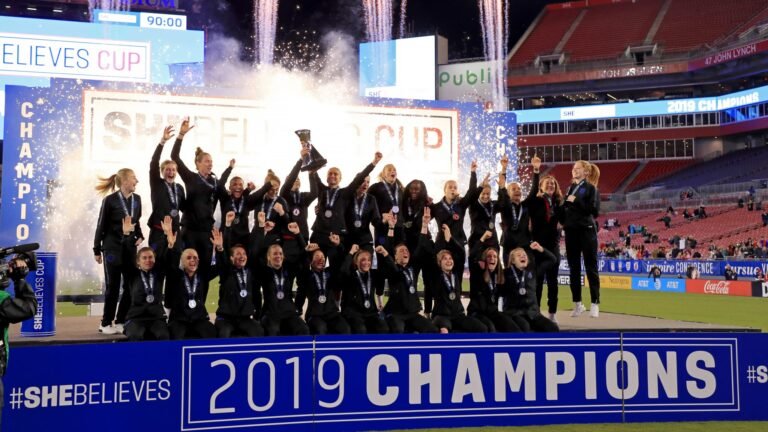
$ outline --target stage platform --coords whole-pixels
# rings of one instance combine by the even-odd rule
[[[649,317],[601,312],[600,317],[596,319],[589,317],[588,312],[576,318],[570,317],[570,310],[557,312],[557,319],[562,331],[573,332],[581,331],[594,332],[613,332],[617,331],[630,332],[715,332],[719,331],[732,332],[758,332],[761,330],[742,327],[705,323],[671,320]],[[55,336],[49,337],[20,337],[20,326],[13,325],[10,334],[11,344],[15,346],[23,346],[51,344],[92,343],[110,343],[128,340],[122,335],[103,335],[98,332],[100,317],[93,316],[81,317],[61,317],[57,319],[57,331]]]

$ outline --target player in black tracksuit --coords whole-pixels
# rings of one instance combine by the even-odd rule
[[[553,253],[556,260],[541,277],[537,278],[536,294],[540,305],[543,297],[543,283],[547,282],[547,302],[549,319],[556,321],[556,314],[558,302],[558,276],[560,260],[560,242],[561,232],[558,226],[563,200],[562,193],[556,179],[552,176],[539,177],[541,160],[535,155],[532,161],[534,175],[531,184],[531,193],[535,196],[527,203],[531,218],[531,234],[532,240],[539,243],[545,249]],[[537,251],[533,251],[534,260],[538,261],[542,258]]]
[[[550,252],[535,242],[530,245],[530,249],[538,252],[543,256],[535,265],[527,252],[524,248],[516,248],[510,252],[509,265],[505,271],[505,284],[503,289],[506,301],[504,314],[512,318],[523,332],[555,332],[559,331],[558,325],[541,314],[539,308],[536,293],[536,278],[546,271],[546,267],[554,264],[556,257]]]
[[[372,256],[371,252],[360,248],[356,245],[352,245],[341,266],[341,283],[342,289],[341,310],[342,314],[349,324],[353,334],[382,333],[389,333],[389,327],[379,312],[383,307],[381,301],[382,291],[377,291],[373,283],[375,270],[371,270]],[[381,245],[376,248],[377,253],[387,253]]]
[[[151,159],[149,171],[149,178],[152,212],[149,217],[147,224],[149,228],[149,235],[148,240],[149,246],[156,250],[166,239],[161,224],[165,216],[171,216],[174,232],[178,232],[180,228],[181,211],[184,207],[186,202],[186,196],[184,187],[175,181],[177,176],[177,164],[171,160],[166,160],[161,164],[160,159],[165,143],[174,136],[174,126],[167,126],[164,130],[163,136],[156,148]],[[163,267],[162,259],[158,256],[156,265]]]
[[[349,199],[345,213],[345,222],[347,229],[347,234],[344,239],[345,243],[350,245],[356,244],[361,248],[373,253],[374,245],[374,238],[371,234],[371,226],[378,227],[381,223],[382,219],[378,207],[376,199],[367,192],[370,179],[366,178],[356,191],[354,196]]]
[[[330,266],[326,267],[326,256],[319,248],[309,251],[310,261],[308,267],[302,270],[298,279],[298,287],[296,301],[296,305],[299,310],[303,309],[305,301],[309,302],[304,316],[311,334],[315,335],[332,334],[349,334],[351,330],[345,318],[341,314],[336,299],[337,293],[341,291],[339,268],[340,264],[339,259],[344,253],[344,246],[339,244],[339,238],[336,234],[331,240],[332,246],[329,250],[329,260]]]
[[[498,202],[501,209],[501,215],[503,230],[501,242],[502,246],[502,262],[508,262],[509,252],[518,247],[528,248],[531,242],[531,232],[529,228],[530,217],[529,204],[536,196],[530,192],[524,200],[522,198],[522,191],[519,183],[513,182],[508,184],[506,188],[500,188]]]
[[[294,301],[294,292],[293,287],[297,274],[298,265],[294,264],[288,265],[283,248],[277,241],[278,235],[269,233],[275,224],[270,221],[266,222],[262,220],[264,237],[259,240],[258,231],[252,243],[262,245],[257,253],[256,273],[262,288],[264,302],[263,306],[262,325],[267,336],[308,335],[309,331],[306,323],[301,319],[299,310]],[[301,235],[296,224],[294,226],[297,236],[301,240]]]
[[[439,228],[445,225],[449,227],[451,238],[459,246],[452,250],[455,273],[463,276],[465,266],[467,237],[464,228],[464,220],[467,208],[478,199],[482,189],[477,187],[476,168],[477,164],[474,160],[471,165],[471,171],[469,187],[465,196],[459,196],[457,183],[452,180],[445,183],[444,188],[444,197],[438,202],[430,205],[431,214]],[[435,240],[436,244],[445,243],[445,236],[442,229],[439,229]],[[425,294],[425,309],[432,301],[432,289],[426,289]],[[436,291],[440,289],[435,287]],[[431,288],[428,284],[427,288]]]
[[[499,259],[498,244],[493,244],[491,231],[487,230],[470,252],[470,302],[467,308],[467,314],[481,321],[487,327],[489,332],[519,332],[520,328],[511,317],[503,313],[504,309],[504,301],[503,288],[505,282],[503,268]]]
[[[360,185],[362,184],[382,157],[381,153],[377,152],[372,163],[368,165],[362,172],[358,173],[352,182],[346,187],[340,189],[341,174],[338,168],[330,168],[327,173],[328,187],[320,181],[319,176],[314,177],[317,184],[317,189],[319,194],[316,219],[312,227],[310,242],[318,244],[326,254],[330,247],[329,238],[331,233],[340,235],[343,244],[347,244],[344,238],[348,232],[345,220],[345,211]]]
[[[300,185],[299,174],[303,163],[302,159],[299,159],[294,166],[286,178],[280,191],[280,196],[286,201],[291,221],[296,222],[299,226],[300,232],[305,239],[310,239],[310,234],[307,219],[308,215],[307,210],[309,206],[318,196],[318,188],[319,178],[316,172],[310,172],[309,175],[310,192],[300,192]],[[302,154],[309,152],[303,149]]]
[[[481,186],[481,192],[478,200],[472,203],[469,208],[471,232],[468,241],[469,250],[472,250],[486,231],[491,231],[491,236],[486,239],[485,242],[499,249],[499,241],[495,225],[496,215],[501,209],[497,200],[491,200],[490,196],[491,190],[489,185],[485,181]],[[500,189],[504,189],[504,176],[499,181]]]
[[[195,155],[195,163],[197,172],[192,172],[179,157],[184,136],[195,126],[189,126],[189,120],[185,119],[182,123],[171,153],[171,157],[178,167],[178,171],[186,186],[187,192],[187,198],[181,221],[182,228],[181,232],[183,247],[195,249],[201,259],[200,263],[200,269],[206,276],[212,274],[210,260],[213,250],[210,240],[210,234],[214,224],[214,214],[217,202],[224,196],[223,189],[220,185],[226,184],[235,162],[231,160],[229,166],[222,175],[221,179],[217,179],[212,170],[212,157],[198,148]],[[204,295],[203,299],[207,298],[208,286],[207,279],[201,287]]]
[[[242,177],[234,176],[229,181],[229,189],[224,188],[224,184],[219,184],[220,208],[221,221],[225,221],[228,213],[232,212],[234,217],[231,222],[231,225],[227,231],[227,243],[230,247],[236,245],[241,245],[248,251],[250,236],[247,200],[253,186],[252,182],[247,188]]]
[[[265,221],[271,221],[274,225],[272,233],[280,236],[288,231],[287,227],[290,222],[290,217],[288,211],[288,205],[285,200],[278,195],[280,187],[280,179],[276,176],[272,170],[268,170],[264,186],[260,189],[248,195],[247,202],[248,211],[253,211],[257,218],[260,213],[265,214]],[[254,226],[254,230],[258,229]]]
[[[379,265],[389,282],[389,298],[383,310],[392,333],[402,334],[406,332],[429,333],[435,333],[439,331],[435,325],[421,313],[423,309],[418,292],[418,275],[424,262],[434,260],[434,247],[428,231],[430,216],[428,212],[423,218],[423,227],[419,242],[412,255],[407,245],[401,242],[393,244],[396,240],[395,227],[390,221],[388,232],[387,241],[385,245],[390,256],[382,258]]]
[[[390,214],[395,218],[394,233],[394,238],[399,242],[404,240],[403,224],[405,220],[404,213],[405,209],[404,200],[404,190],[403,186],[397,177],[397,170],[393,164],[386,164],[379,176],[380,181],[370,186],[367,193],[375,198],[378,209],[383,218],[385,214]],[[387,241],[389,229],[389,224],[383,219],[374,225],[374,237],[376,245],[384,245]]]
[[[600,283],[598,271],[597,252],[597,226],[594,218],[598,217],[600,198],[597,189],[587,179],[589,163],[584,161],[577,161],[574,165],[572,171],[574,182],[568,189],[563,203],[561,220],[565,233],[565,242],[567,259],[570,269],[570,285],[574,307],[572,316],[579,316],[585,309],[582,302],[581,283],[581,260],[583,255],[585,271],[590,286],[591,302],[596,307],[590,309],[590,314],[596,317],[599,310],[597,306],[600,302]]]
[[[136,248],[144,239],[139,222],[142,208],[140,196],[134,193],[138,181],[132,170],[125,168],[106,179],[102,179],[96,189],[103,193],[119,189],[104,198],[99,215],[94,240],[93,250],[96,261],[105,265],[105,299],[104,312],[99,331],[105,334],[123,333],[119,327],[124,324],[130,304],[130,290],[124,290],[118,306],[121,283],[121,278],[126,281],[135,264]],[[124,247],[123,223],[126,218],[128,224],[135,228],[129,236],[131,245]],[[113,318],[116,325],[112,326]]]
[[[216,262],[219,278],[219,300],[216,315],[215,325],[219,339],[237,336],[253,337],[264,336],[264,331],[259,321],[261,309],[261,293],[255,276],[247,266],[248,257],[244,246],[240,244],[230,246],[229,232],[236,216],[235,212],[229,211],[225,217],[225,228],[223,234],[214,229],[213,245],[216,251]],[[225,254],[228,249],[230,254]]]
[[[442,225],[443,237],[434,245],[437,252],[436,261],[424,269],[425,277],[431,277],[433,290],[434,306],[425,302],[425,310],[431,313],[433,323],[439,328],[442,333],[455,332],[487,332],[489,328],[476,318],[467,316],[461,300],[462,296],[463,267],[456,264],[454,256],[463,253],[463,244],[453,238],[448,225]]]
[[[131,294],[131,305],[127,314],[124,332],[130,341],[154,340],[169,340],[169,331],[166,321],[167,317],[163,305],[163,285],[165,278],[166,268],[158,263],[165,263],[165,256],[167,252],[167,240],[163,240],[157,246],[156,250],[150,247],[145,247],[139,250],[136,257],[136,266],[130,273],[127,286]],[[126,236],[125,246],[131,247],[130,237]],[[172,224],[172,218],[168,215],[167,224]],[[126,225],[125,233],[131,233]]]
[[[166,275],[166,286],[165,305],[170,311],[168,326],[171,339],[216,338],[216,329],[211,322],[205,305],[206,295],[204,288],[215,275],[214,273],[205,273],[211,271],[210,264],[205,271],[201,263],[206,261],[210,263],[212,256],[199,256],[197,250],[190,248],[184,249],[179,256],[178,248],[173,248],[176,244],[176,235],[164,226],[168,242],[168,255]]]

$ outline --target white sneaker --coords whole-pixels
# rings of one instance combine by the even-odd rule
[[[599,305],[593,303],[590,308],[590,310],[589,314],[591,318],[598,318],[599,316]]]
[[[555,323],[558,323],[558,321],[555,313],[549,313],[549,315],[548,316],[551,321]]]
[[[114,324],[114,326],[113,326],[117,334],[124,334],[124,325],[122,324]]]
[[[574,308],[570,316],[573,317],[579,317],[582,313],[586,311],[586,309],[583,304],[582,302],[579,302],[574,305]]]
[[[107,335],[113,335],[118,334],[117,330],[111,325],[107,325],[109,326],[99,326],[99,333]]]

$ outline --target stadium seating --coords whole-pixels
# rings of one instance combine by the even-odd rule
[[[617,58],[631,45],[641,45],[661,7],[662,0],[643,0],[645,1],[618,3],[614,5],[590,7],[562,50],[568,55],[571,61],[595,60],[602,58]]]
[[[523,66],[532,64],[538,55],[542,55],[551,54],[559,42],[565,34],[581,11],[578,9],[570,9],[551,11],[545,9],[544,14],[541,19],[510,60],[510,66]]]
[[[654,22],[662,12],[665,0],[637,0],[558,9],[545,9],[539,21],[535,23],[529,34],[509,60],[509,67],[528,66],[540,55],[553,53],[569,29],[581,14],[581,19],[562,48],[570,62],[618,58],[628,46],[644,44]],[[763,0],[740,0],[737,4],[721,0],[670,0],[668,8],[661,19],[658,29],[651,36],[650,44],[658,43],[664,53],[681,53],[707,46],[712,47],[768,19],[768,4]]]
[[[765,0],[741,0],[737,3],[719,0],[672,0],[668,10],[653,40],[662,45],[665,52],[685,52],[712,42],[730,33],[736,28],[766,8]]]
[[[654,181],[677,171],[679,171],[694,164],[695,161],[688,159],[684,160],[652,160],[648,162],[625,189],[628,192],[641,188],[653,183]]]
[[[747,149],[731,152],[719,157],[679,171],[662,179],[659,179],[653,183],[662,183],[668,188],[672,189],[679,188],[696,187],[708,184],[716,184],[724,182],[743,181],[747,179],[741,176],[752,170],[761,171],[768,155],[768,146],[762,146],[751,149]],[[750,178],[754,178],[754,174],[750,174]]]
[[[628,161],[626,162],[601,162],[597,164],[601,171],[601,176],[598,184],[599,190],[601,194],[610,194],[616,192],[621,185],[631,174],[635,170],[640,163],[636,161]]]

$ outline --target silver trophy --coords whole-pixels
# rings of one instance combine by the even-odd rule
[[[301,171],[315,171],[325,166],[327,162],[311,143],[311,133],[309,129],[302,129],[294,131],[299,138],[302,146],[302,148],[309,149],[309,154],[303,157]]]

